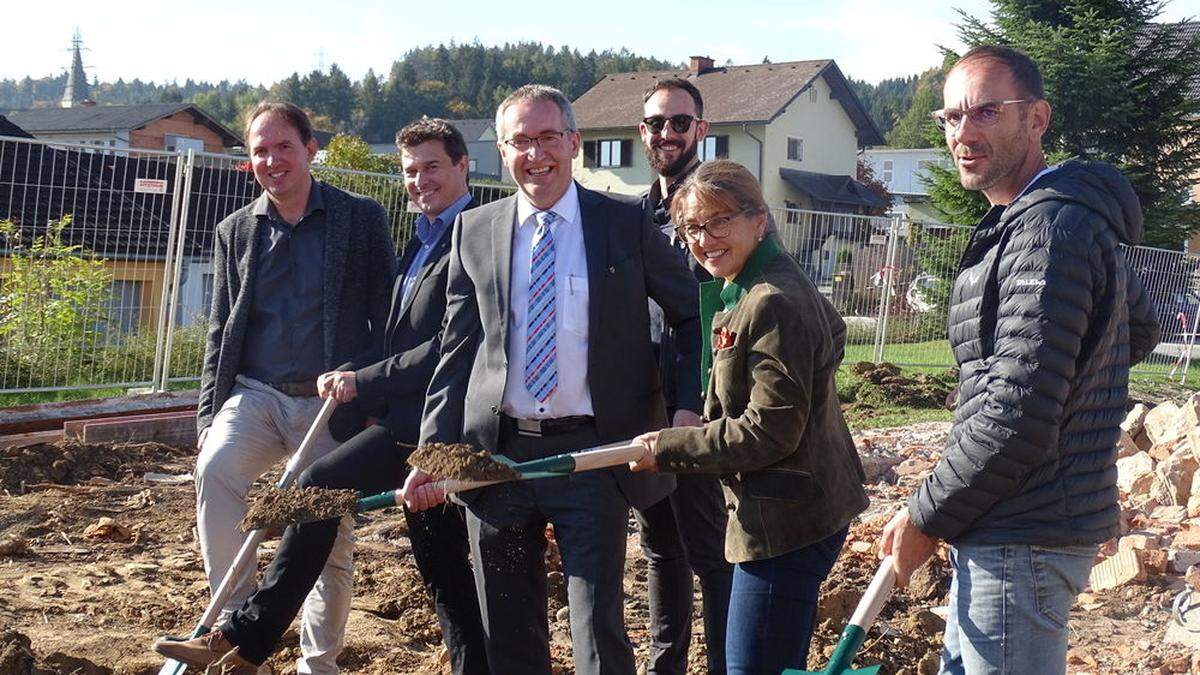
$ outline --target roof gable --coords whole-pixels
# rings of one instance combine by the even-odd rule
[[[486,139],[482,139],[486,132],[490,130],[494,120],[487,118],[472,118],[470,119],[452,119],[447,121],[459,131],[468,143]]]
[[[109,106],[83,106],[67,108],[39,108],[9,112],[8,116],[13,123],[33,134],[80,132],[115,132],[133,130],[147,125],[157,120],[182,112],[188,112],[197,124],[203,124],[221,136],[226,147],[244,144],[242,140],[233,132],[194,104],[186,103],[152,104]]]
[[[31,139],[34,137],[2,115],[0,115],[0,136],[23,138]]]
[[[883,144],[882,135],[850,88],[833,60],[814,60],[716,68],[698,74],[685,70],[619,73],[606,76],[575,101],[574,109],[580,129],[623,128],[635,126],[642,117],[642,98],[646,89],[659,79],[674,77],[686,78],[695,84],[703,96],[705,105],[704,117],[712,124],[743,123],[761,124],[773,121],[798,95],[807,90],[818,77],[823,77],[855,125],[861,145]]]

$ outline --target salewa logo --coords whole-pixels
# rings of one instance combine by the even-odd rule
[[[1042,287],[1046,286],[1046,280],[1042,279],[1023,279],[1015,282],[1015,287]]]

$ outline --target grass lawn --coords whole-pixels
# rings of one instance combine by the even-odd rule
[[[0,408],[24,405],[68,401],[109,398],[126,396],[128,391],[124,388],[95,388],[91,389],[78,389],[35,392],[27,392],[0,394]],[[198,379],[188,381],[168,382],[168,391],[180,391],[199,388]]]
[[[895,406],[867,415],[862,414],[852,408],[843,410],[848,427],[853,430],[894,427],[903,426],[920,422],[943,421],[952,421],[954,412],[943,409],[934,409],[903,407]]]
[[[890,363],[935,367],[941,369],[954,365],[954,359],[948,342],[944,340],[934,340],[917,343],[889,344],[884,346],[883,360]],[[852,364],[861,361],[874,361],[874,345],[869,344],[846,345],[843,363]]]

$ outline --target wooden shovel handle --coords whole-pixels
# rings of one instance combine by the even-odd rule
[[[571,454],[575,461],[575,472],[623,465],[640,458],[645,451],[641,443],[626,442],[620,445],[605,447],[579,452]]]

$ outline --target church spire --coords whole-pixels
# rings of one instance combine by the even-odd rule
[[[63,97],[60,105],[65,108],[73,107],[90,99],[87,79],[82,62],[81,53],[82,40],[78,29],[76,29],[72,41],[72,50],[73,54],[71,67],[68,73],[68,77]]]

